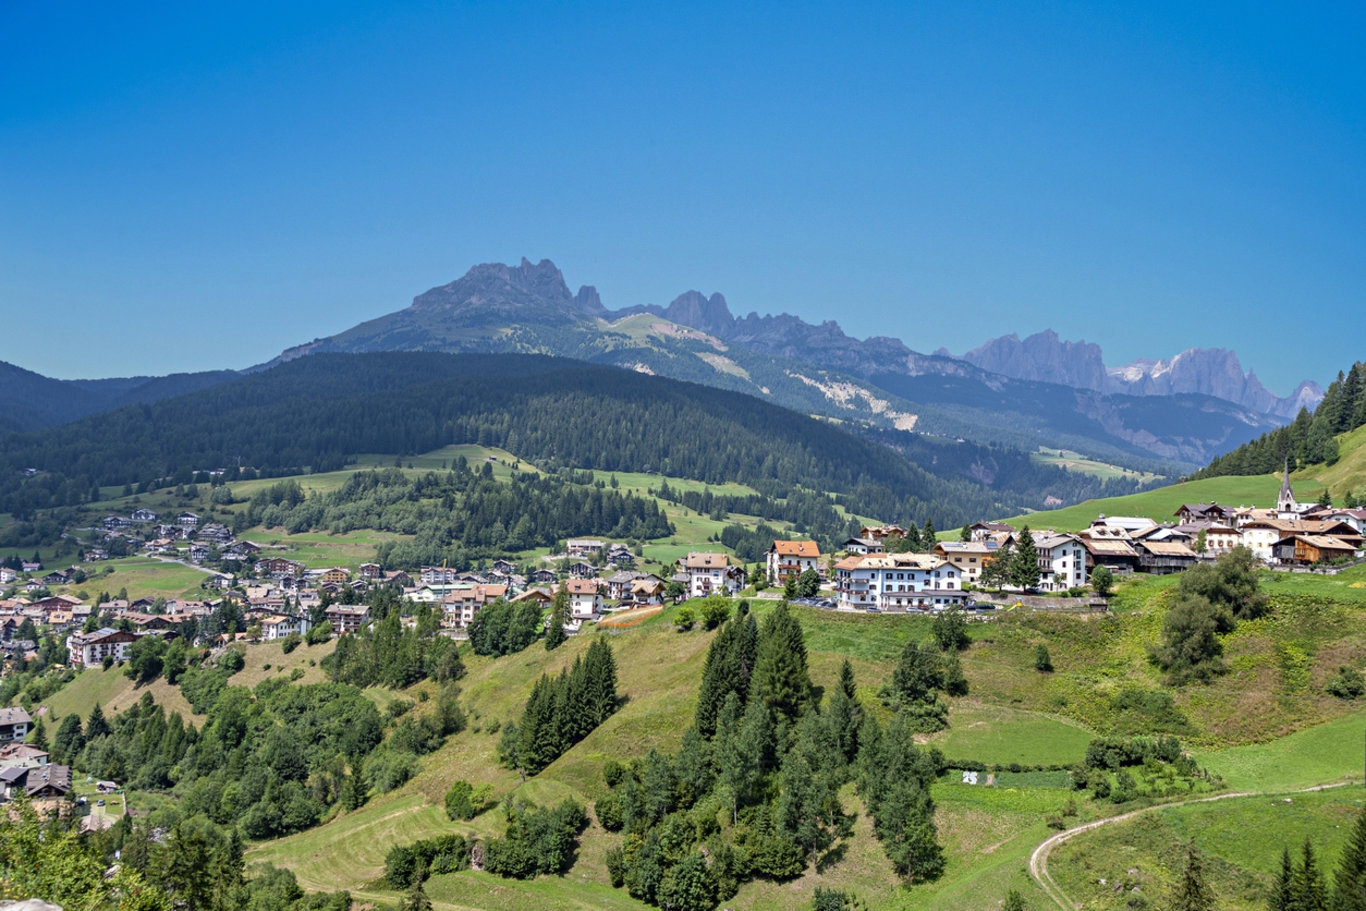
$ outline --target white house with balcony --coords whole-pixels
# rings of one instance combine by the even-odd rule
[[[838,608],[842,610],[877,610],[881,611],[940,610],[961,605],[966,597],[962,589],[962,574],[958,568],[938,554],[901,553],[849,557],[836,564],[835,588]]]

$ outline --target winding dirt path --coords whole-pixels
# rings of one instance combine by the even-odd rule
[[[1047,863],[1052,849],[1078,835],[1102,826],[1130,819],[1144,813],[1194,804],[1205,803],[1232,798],[1274,796],[1279,794],[1306,793],[1351,785],[1357,782],[1346,781],[1319,785],[1293,791],[1232,792],[1208,797],[1177,801],[1149,806],[1111,817],[1096,820],[1058,833],[1046,839],[1035,848],[1030,857],[1028,866],[1030,874],[1038,884],[1061,908],[1072,911],[1078,906],[1072,902],[1048,872]]]

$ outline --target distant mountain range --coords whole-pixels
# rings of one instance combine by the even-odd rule
[[[519,265],[478,264],[457,280],[416,296],[409,307],[362,323],[342,333],[287,349],[272,362],[245,370],[99,380],[55,380],[0,362],[0,432],[42,428],[130,404],[143,404],[217,385],[306,354],[405,351],[545,354],[610,365],[747,393],[809,415],[866,426],[872,432],[906,433],[1023,449],[1068,449],[1134,469],[1168,474],[1195,468],[1276,426],[1322,397],[1322,390],[1307,381],[1284,400],[1269,393],[1230,351],[1193,349],[1166,361],[1138,361],[1120,368],[1106,368],[1097,345],[1063,341],[1050,331],[1021,340],[1014,335],[995,339],[959,358],[942,350],[926,355],[891,337],[852,338],[834,320],[812,324],[790,314],[734,316],[723,295],[687,291],[665,307],[648,305],[609,310],[591,285],[572,292],[554,263],[522,260]]]
[[[734,316],[723,295],[687,291],[665,307],[648,305],[609,310],[591,285],[572,292],[553,262],[522,260],[521,265],[485,264],[472,267],[462,278],[416,296],[409,307],[282,352],[278,362],[320,352],[428,351],[545,353],[619,366],[754,394],[793,409],[834,419],[863,421],[876,427],[1033,448],[1067,448],[1136,468],[1194,467],[1282,423],[1290,406],[1238,371],[1239,384],[1211,369],[1188,369],[1189,355],[1174,358],[1172,369],[1148,371],[1148,381],[1111,381],[1095,347],[1058,342],[1051,369],[1031,367],[1030,338],[1013,351],[1006,340],[983,347],[1003,352],[997,359],[978,349],[982,364],[942,352],[926,355],[891,337],[851,338],[833,320],[814,325],[789,314]],[[1311,397],[1317,387],[1307,384],[1298,395]]]
[[[1059,384],[1103,392],[1146,396],[1194,393],[1224,399],[1267,415],[1290,420],[1303,408],[1312,410],[1324,396],[1324,390],[1312,381],[1303,381],[1290,396],[1279,398],[1265,388],[1252,371],[1244,372],[1236,354],[1232,350],[1191,348],[1165,360],[1138,359],[1120,367],[1105,367],[1100,347],[1092,343],[1063,341],[1052,329],[1021,339],[1015,334],[995,338],[964,354],[961,358],[987,371],[1015,378]],[[949,356],[942,348],[937,354]]]

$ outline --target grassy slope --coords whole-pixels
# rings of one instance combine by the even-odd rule
[[[542,803],[568,796],[590,803],[604,793],[600,766],[609,757],[641,756],[651,748],[673,749],[690,719],[702,661],[712,633],[674,633],[669,610],[613,639],[622,669],[622,689],[631,699],[619,714],[539,776],[524,785],[496,763],[489,721],[514,717],[537,675],[566,666],[588,643],[582,636],[552,655],[537,647],[503,660],[472,658],[464,689],[473,725],[424,762],[421,774],[403,789],[308,833],[254,847],[251,858],[289,865],[310,885],[353,888],[365,896],[393,901],[394,895],[375,885],[390,839],[351,837],[351,831],[401,831],[405,841],[446,831],[498,832],[502,822],[497,809],[465,826],[449,823],[434,809],[454,779],[492,784],[499,796],[517,790]],[[972,628],[974,643],[962,659],[973,692],[952,702],[951,730],[930,739],[951,757],[998,763],[1074,763],[1093,734],[1149,725],[1147,717],[1116,711],[1108,697],[1125,687],[1154,691],[1161,681],[1141,656],[1156,631],[1169,580],[1144,580],[1120,596],[1125,609],[1102,621],[1020,614]],[[1198,760],[1239,787],[1282,788],[1361,774],[1360,709],[1321,694],[1322,680],[1338,662],[1366,658],[1366,615],[1346,606],[1291,606],[1228,637],[1231,673],[1210,686],[1177,690],[1175,703],[1186,740],[1205,745]],[[935,787],[938,817],[951,865],[942,881],[906,891],[897,885],[863,818],[842,856],[825,870],[786,884],[748,883],[727,907],[762,909],[801,906],[817,884],[850,888],[875,907],[994,908],[1007,888],[1033,889],[1022,872],[1029,851],[1048,834],[1045,817],[1058,813],[1072,796],[1067,790],[1037,787],[972,788],[946,780]],[[917,618],[870,617],[797,609],[806,631],[813,681],[824,688],[834,684],[842,656],[852,658],[865,704],[880,712],[874,698],[905,642],[928,635],[929,624]],[[635,907],[622,893],[605,892],[603,856],[618,838],[593,827],[585,837],[578,862],[566,877],[523,885],[468,873],[438,877],[429,891],[441,907],[517,908],[539,903],[563,907]],[[1307,673],[1279,659],[1275,643],[1293,646],[1311,659]],[[1033,648],[1046,640],[1057,672],[1046,675],[1033,670]],[[1082,801],[1079,821],[1117,809]],[[1249,744],[1298,730],[1291,738]]]
[[[1147,899],[1149,907],[1163,907],[1185,865],[1185,845],[1192,840],[1204,856],[1207,881],[1212,884],[1220,910],[1257,911],[1264,909],[1284,846],[1296,852],[1308,837],[1313,840],[1322,871],[1331,879],[1339,853],[1364,805],[1359,788],[1343,788],[1320,792],[1273,797],[1238,798],[1156,811],[1101,828],[1064,844],[1053,853],[1048,869],[1069,896],[1084,908],[1108,911],[1130,908],[1136,894]]]
[[[1086,457],[1074,451],[1053,449],[1040,447],[1037,451],[1030,453],[1031,460],[1043,464],[1051,465],[1072,471],[1090,475],[1104,479],[1125,478],[1147,482],[1159,477],[1151,472],[1141,472]]]
[[[43,702],[50,718],[60,719],[73,712],[85,718],[96,703],[100,703],[107,715],[113,715],[137,703],[149,691],[157,703],[170,711],[179,712],[189,721],[192,709],[177,687],[170,687],[162,677],[150,684],[138,686],[124,674],[124,669],[116,666],[109,669],[93,668],[82,671],[74,680]],[[321,682],[326,678],[317,663],[334,649],[334,642],[313,646],[301,645],[287,656],[278,642],[247,646],[245,667],[230,679],[231,684],[251,687],[265,679],[277,676],[289,677],[296,668],[304,671],[299,683]]]

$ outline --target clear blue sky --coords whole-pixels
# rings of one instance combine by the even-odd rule
[[[0,359],[62,378],[242,366],[396,308],[479,262],[553,258],[571,285],[596,284],[607,307],[666,302],[686,289],[723,292],[736,312],[791,312],[813,321],[835,318],[853,335],[900,335],[914,349],[963,351],[994,335],[1048,329],[1101,344],[1111,365],[1197,346],[1229,346],[1278,394],[1303,377],[1324,381],[1359,357],[1366,320],[1366,15],[1361,4],[714,4],[411,3],[57,4],[12,0],[0,6]]]

